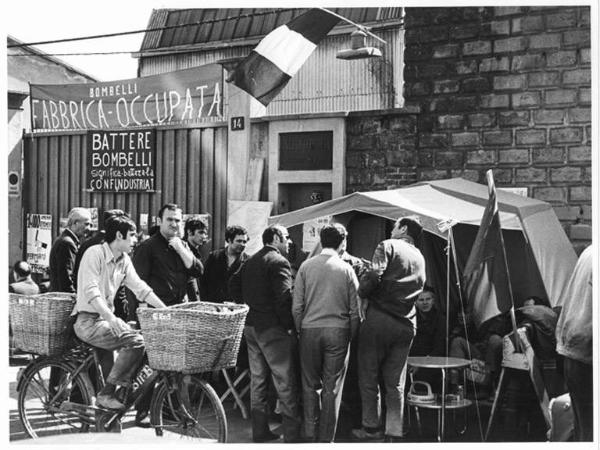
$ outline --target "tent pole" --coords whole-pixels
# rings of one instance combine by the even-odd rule
[[[449,331],[450,309],[450,264],[451,260],[450,257],[451,253],[452,233],[452,226],[448,230],[448,235],[446,251],[447,255],[447,272],[446,295],[446,341],[445,356],[448,357],[449,355],[449,337],[450,329]]]

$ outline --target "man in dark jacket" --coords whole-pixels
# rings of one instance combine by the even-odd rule
[[[397,219],[391,234],[391,239],[382,241],[377,247],[372,258],[372,269],[361,278],[358,294],[363,299],[359,312],[364,319],[359,332],[358,362],[359,372],[359,386],[362,402],[362,428],[353,430],[352,435],[358,440],[377,440],[383,438],[379,413],[379,388],[378,381],[380,372],[385,386],[385,403],[386,407],[385,428],[385,439],[391,442],[402,439],[405,435],[403,427],[404,393],[408,353],[415,333],[415,300],[423,288],[425,281],[425,260],[414,242],[420,237],[422,230],[419,219],[414,216]]]
[[[201,262],[202,258],[201,253],[201,248],[208,240],[208,224],[206,220],[198,216],[192,216],[186,220],[184,230],[184,239],[196,259]],[[189,301],[206,301],[206,299],[201,297],[201,290],[200,285],[201,281],[201,277],[191,277],[188,283],[187,293]],[[202,271],[205,269],[202,265]]]
[[[91,212],[86,208],[76,207],[69,212],[67,226],[60,236],[55,240],[50,253],[49,269],[50,275],[50,290],[62,292],[75,292],[74,267],[76,255],[81,241],[89,232],[92,226]]]
[[[290,242],[287,230],[282,226],[275,225],[268,228],[263,232],[262,239],[264,247],[245,262],[237,273],[232,276],[229,283],[230,293],[234,299],[241,300],[250,307],[245,326],[244,333],[247,342],[249,363],[251,375],[251,413],[253,442],[262,442],[274,440],[279,436],[270,431],[268,423],[267,394],[268,380],[272,377],[280,404],[282,416],[285,442],[299,442],[301,419],[298,398],[298,379],[293,355],[296,350],[296,332],[291,312],[292,296],[292,281],[290,264],[285,257]]]
[[[188,284],[191,277],[197,277],[201,275],[203,266],[199,259],[194,256],[187,243],[180,237],[181,231],[182,211],[180,207],[175,204],[169,203],[162,206],[158,214],[158,222],[159,228],[158,232],[140,244],[135,251],[133,261],[136,270],[141,279],[148,283],[155,293],[167,306],[182,303],[186,297]]]
[[[204,301],[221,303],[232,299],[228,291],[228,283],[229,279],[240,267],[243,262],[247,259],[247,255],[244,251],[248,240],[248,231],[243,227],[235,225],[231,225],[226,227],[225,234],[226,247],[210,252],[206,261],[204,274],[201,283],[200,290]]]

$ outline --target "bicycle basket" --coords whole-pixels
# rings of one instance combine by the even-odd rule
[[[146,347],[149,364],[153,369],[175,371],[185,373],[195,373],[218,370],[235,366],[247,313],[249,309],[247,305],[227,304],[220,304],[205,302],[192,302],[160,309],[148,308],[138,308],[137,312]]]
[[[74,293],[51,292],[42,294],[31,295],[9,294],[9,320],[13,335],[13,346],[22,351],[49,356],[59,354],[65,351],[69,346],[72,328],[72,323],[69,319],[77,298]]]

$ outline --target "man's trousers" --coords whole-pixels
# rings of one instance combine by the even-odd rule
[[[361,325],[359,338],[358,361],[359,386],[362,403],[362,427],[373,428],[380,427],[380,416],[381,408],[379,396],[379,385],[378,381],[380,374],[383,381],[385,392],[386,417],[385,422],[385,434],[389,436],[398,437],[404,436],[403,424],[404,412],[404,391],[406,376],[408,355],[415,332],[414,325],[410,320],[402,318],[395,318],[371,306],[367,311],[366,319]]]
[[[273,327],[263,330],[258,330],[251,326],[245,326],[244,333],[247,344],[249,365],[251,376],[251,410],[253,434],[253,438],[259,438],[269,432],[268,425],[268,409],[267,400],[268,380],[271,375],[280,404],[284,431],[284,442],[291,442],[298,441],[300,437],[301,416],[298,400],[298,374],[294,358],[296,350],[296,337],[290,335],[282,327]]]
[[[321,442],[333,442],[335,435],[342,395],[342,391],[349,357],[350,328],[303,328],[300,337],[300,355],[304,409],[304,420],[305,436],[309,439]]]

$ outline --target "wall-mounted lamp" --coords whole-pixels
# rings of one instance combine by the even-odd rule
[[[382,55],[381,51],[375,47],[370,47],[366,46],[366,38],[367,34],[364,30],[357,29],[351,33],[351,49],[346,49],[338,51],[335,58],[348,60],[377,57],[381,57]]]

